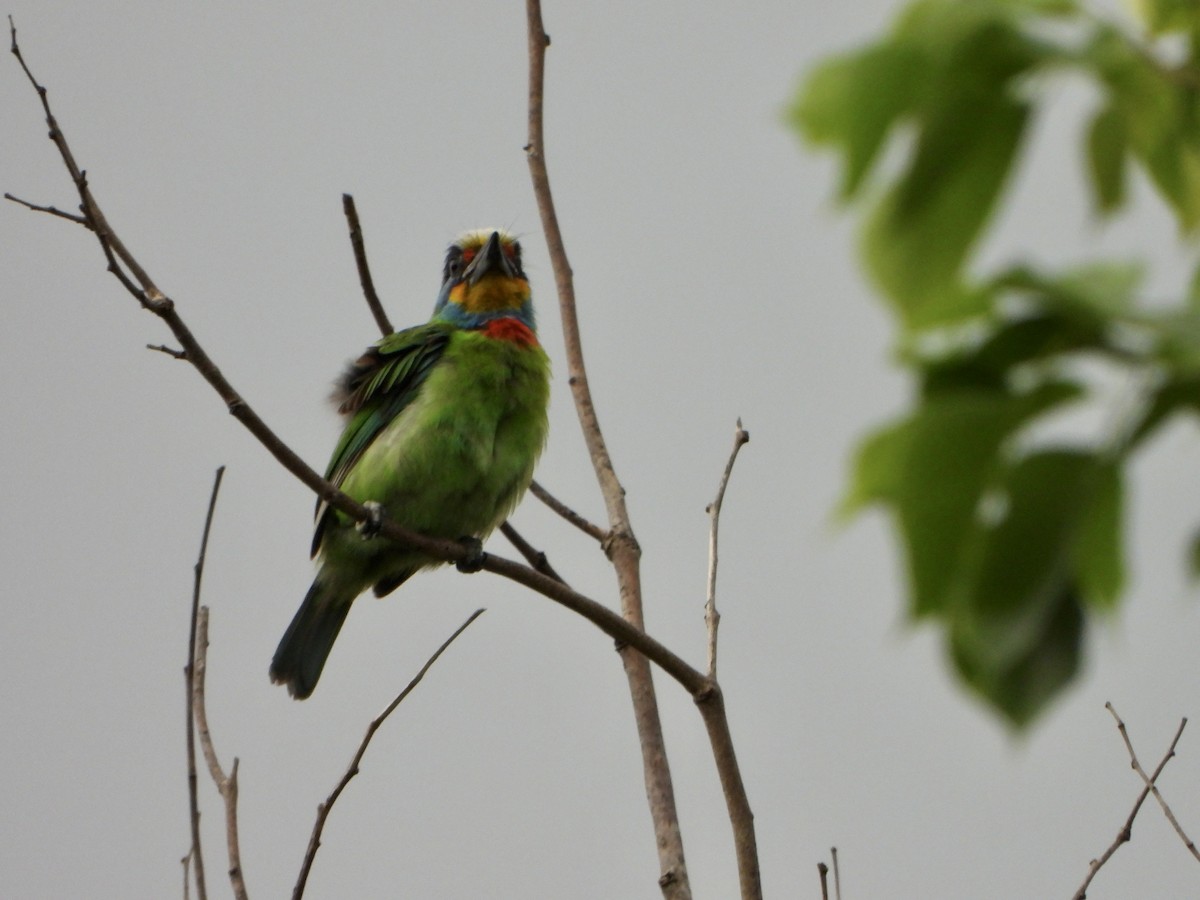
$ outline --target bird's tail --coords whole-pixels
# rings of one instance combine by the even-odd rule
[[[270,667],[271,682],[287,685],[290,694],[297,699],[305,699],[313,692],[328,656],[355,598],[337,590],[317,576],[279,644]]]

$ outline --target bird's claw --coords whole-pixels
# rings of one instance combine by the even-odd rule
[[[381,504],[375,501],[366,501],[363,505],[369,512],[369,518],[358,523],[356,527],[363,540],[368,540],[376,536],[381,529],[383,518],[383,508]]]
[[[470,535],[457,539],[467,552],[466,556],[456,562],[456,568],[462,573],[474,573],[480,571],[487,557],[482,548],[482,542],[477,538]]]

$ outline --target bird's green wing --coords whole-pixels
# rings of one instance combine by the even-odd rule
[[[328,465],[325,478],[338,487],[371,443],[409,404],[416,395],[430,370],[443,353],[454,327],[444,323],[432,322],[388,335],[352,363],[339,381],[335,399],[340,401],[339,411],[349,418]],[[312,547],[313,555],[318,549],[332,512],[319,500],[316,512],[317,524]]]

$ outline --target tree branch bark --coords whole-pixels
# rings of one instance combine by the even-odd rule
[[[639,630],[644,630],[639,564],[640,550],[632,530],[624,500],[624,491],[617,477],[602,434],[588,384],[577,317],[573,280],[553,202],[545,159],[543,114],[545,49],[550,43],[543,24],[539,0],[526,0],[529,65],[529,89],[527,161],[556,281],[571,390],[582,431],[608,513],[610,532],[606,550],[616,570],[623,618]],[[626,670],[643,759],[644,782],[654,827],[660,863],[659,883],[666,900],[690,900],[691,892],[669,767],[650,667],[645,658],[628,645],[619,650]]]

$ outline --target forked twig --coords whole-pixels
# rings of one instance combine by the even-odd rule
[[[1113,841],[1101,856],[1091,861],[1088,872],[1071,900],[1085,900],[1087,890],[1095,876],[1123,844],[1129,842],[1132,836],[1132,825],[1151,789],[1167,763],[1175,754],[1175,749],[1188,720],[1184,717],[1169,747],[1152,774],[1147,780],[1123,826]],[[1124,724],[1109,701],[1104,705],[1115,718],[1130,755],[1135,758]]]
[[[1117,713],[1111,703],[1106,703],[1106,707],[1117,722],[1119,731],[1131,758],[1131,765],[1157,800],[1167,818],[1191,854],[1200,861],[1200,855],[1195,844],[1186,834],[1158,789],[1156,782],[1147,775],[1137,758],[1130,740],[1126,726]],[[1175,737],[1169,749],[1168,756],[1173,756],[1175,747],[1188,721],[1185,716],[1181,721]]]
[[[705,620],[708,637],[708,676],[715,680],[717,676],[717,656],[720,615],[716,606],[716,590],[718,559],[718,534],[720,514],[726,489],[740,448],[749,441],[749,432],[744,429],[740,417],[736,423],[734,443],[719,484],[715,499],[706,509],[710,519],[709,548],[709,560],[707,582],[707,595],[705,609]]]
[[[535,480],[531,484],[529,489],[532,494],[554,512],[566,521],[603,544],[607,542],[610,536],[609,532],[584,517],[555,497]]]
[[[6,192],[3,197],[32,211],[41,212],[68,220],[86,227],[90,227],[88,221],[85,217],[58,209],[58,207],[35,204]]]
[[[543,23],[540,0],[526,0],[529,77],[527,162],[555,278],[572,396],[585,442],[608,514],[609,532],[603,544],[617,575],[622,617],[640,633],[645,633],[639,561],[641,550],[634,535],[622,487],[606,445],[592,399],[582,349],[573,279],[556,213],[546,165],[543,116],[546,49],[550,42]],[[646,792],[654,825],[661,872],[659,881],[665,900],[688,900],[691,894],[674,795],[654,686],[647,661],[623,645],[621,653],[629,684],[642,755]],[[737,859],[741,900],[761,900],[762,892],[753,816],[740,772],[719,684],[703,675],[692,695],[704,720],[727,807]]]
[[[198,615],[198,625],[193,664],[194,668],[193,692],[195,713],[201,747],[212,778],[223,800],[225,809],[225,827],[230,879],[235,898],[239,900],[248,900],[240,858],[237,811],[239,759],[235,756],[230,772],[226,775],[218,759],[212,740],[206,713],[205,690],[209,611],[206,606],[201,606]]]
[[[538,550],[523,537],[509,522],[505,520],[500,527],[501,532],[535,570],[566,585],[565,581],[557,572],[551,564],[545,552]]]
[[[633,532],[621,486],[603,436],[589,386],[584,360],[571,270],[558,221],[546,165],[543,111],[546,49],[551,42],[543,24],[540,0],[525,0],[529,67],[527,164],[555,277],[571,393],[587,451],[608,513],[609,531],[603,545],[617,576],[622,618],[639,631],[645,630],[639,562],[641,551]],[[651,671],[647,660],[624,644],[618,644],[629,687],[642,757],[645,789],[655,834],[660,869],[659,884],[665,900],[690,900],[691,892],[673,787]]]
[[[292,894],[293,900],[300,900],[304,892],[307,879],[320,844],[324,827],[333,805],[351,780],[358,774],[360,765],[369,744],[379,727],[415,688],[442,654],[485,610],[481,608],[472,613],[464,623],[442,643],[407,685],[369,725],[364,736],[345,773],[325,801],[318,806],[318,813],[297,881]]]
[[[182,892],[183,900],[189,900],[190,896],[190,865],[193,855],[193,850],[189,848],[189,852],[180,859],[183,875],[183,888]]]
[[[207,896],[200,830],[200,816],[198,800],[198,778],[195,747],[195,667],[201,588],[208,543],[217,500],[225,468],[221,465],[216,471],[205,519],[199,553],[194,568],[194,579],[190,615],[188,657],[184,672],[186,691],[186,738],[188,773],[188,787],[191,833],[191,847],[188,855],[184,857],[185,897],[187,885],[188,861],[193,859],[198,900],[206,900]]]

